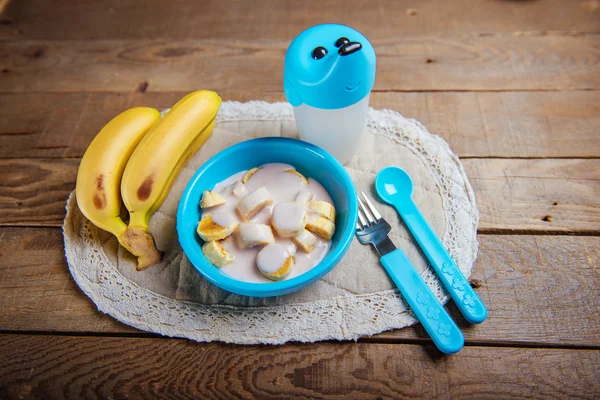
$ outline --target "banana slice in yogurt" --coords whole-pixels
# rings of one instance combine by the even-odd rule
[[[260,272],[266,277],[272,280],[277,281],[285,279],[291,271],[294,265],[294,257],[291,255],[286,247],[278,243],[271,243],[263,248],[257,255],[257,266]]]
[[[263,185],[241,199],[238,203],[236,207],[238,211],[244,220],[248,221],[252,218],[265,207],[273,203],[273,201],[268,191]]]
[[[243,249],[246,248],[266,245],[274,242],[274,237],[270,226],[268,225],[256,223],[240,223],[237,228],[236,234],[239,247]]]
[[[294,237],[302,232],[307,222],[307,214],[303,205],[296,203],[284,202],[275,205],[272,211],[271,222],[273,227],[280,236],[284,238]]]

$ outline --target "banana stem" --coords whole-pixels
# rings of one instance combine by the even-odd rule
[[[149,231],[148,222],[149,216],[148,218],[148,213],[142,212],[130,212],[130,220],[128,225],[128,229],[135,228],[148,232]]]
[[[120,239],[121,243],[134,255],[138,258],[137,270],[142,271],[160,262],[163,254],[157,250],[152,235],[148,232],[141,228],[133,227],[129,227]]]

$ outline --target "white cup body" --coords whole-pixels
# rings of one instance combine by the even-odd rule
[[[348,163],[357,150],[365,127],[370,96],[370,92],[361,100],[347,107],[336,109],[324,109],[316,108],[303,104],[293,108],[300,139],[316,145],[331,153],[335,158],[343,164]]]

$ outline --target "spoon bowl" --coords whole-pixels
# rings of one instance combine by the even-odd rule
[[[400,199],[411,198],[413,190],[413,183],[411,178],[402,168],[391,166],[383,169],[378,173],[375,182],[375,188],[380,198],[387,203],[391,204]]]

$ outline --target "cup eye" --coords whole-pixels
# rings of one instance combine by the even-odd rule
[[[320,46],[319,46],[315,48],[312,53],[312,58],[316,60],[318,60],[324,57],[328,53],[326,49],[324,47]]]
[[[340,37],[335,43],[336,48],[337,47],[340,47],[350,42],[348,38],[344,37]]]

